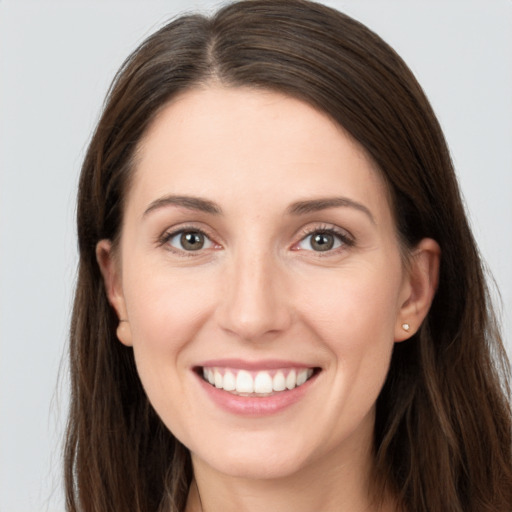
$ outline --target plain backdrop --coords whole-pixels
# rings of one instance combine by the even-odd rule
[[[106,89],[119,65],[135,46],[177,12],[197,9],[210,10],[220,2],[104,0],[52,1],[0,0],[0,512],[64,511],[61,478],[61,442],[67,404],[65,349],[75,276],[76,252],[74,220],[77,177],[86,145],[99,114]],[[326,2],[368,24],[398,51],[414,71],[434,106],[449,142],[474,231],[484,257],[502,293],[505,340],[511,353],[512,267],[512,6],[511,0],[418,1],[343,0]]]

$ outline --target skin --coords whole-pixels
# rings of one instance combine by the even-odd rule
[[[373,162],[356,142],[326,116],[303,102],[277,93],[213,85],[184,92],[161,111],[139,146],[133,183],[128,193],[119,246],[113,249],[109,240],[100,241],[96,250],[109,298],[120,319],[118,339],[133,349],[139,374],[150,401],[165,424],[191,451],[195,477],[186,511],[244,511],[378,510],[370,500],[375,402],[385,380],[394,343],[406,340],[418,329],[429,308],[437,282],[439,248],[433,240],[425,239],[407,256],[407,266],[399,242],[385,184]],[[221,409],[207,396],[193,368],[202,361],[232,357],[248,361],[291,360],[322,369],[299,401],[277,413],[258,417],[235,414]],[[175,233],[182,229],[203,231],[208,237],[204,249],[186,252]],[[162,201],[170,196],[202,198],[215,204],[220,214]],[[308,211],[289,212],[298,201],[345,197],[345,204]],[[311,232],[334,229],[335,248],[323,252],[311,243]],[[379,510],[393,510],[393,500],[389,498]],[[409,323],[409,333],[401,325]]]

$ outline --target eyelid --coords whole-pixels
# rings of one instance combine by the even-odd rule
[[[316,233],[326,233],[331,234],[338,238],[341,242],[342,246],[324,252],[320,251],[307,251],[316,253],[319,256],[324,256],[331,255],[339,251],[355,245],[355,239],[352,234],[345,229],[339,227],[333,224],[324,224],[317,225],[309,225],[301,229],[298,235],[299,239],[292,245],[292,250],[303,250],[296,247],[308,237]]]
[[[208,232],[210,231],[202,227],[198,227],[197,225],[189,224],[184,224],[182,225],[174,226],[166,229],[162,234],[157,237],[156,242],[157,246],[166,246],[166,249],[176,254],[186,256],[197,256],[204,253],[206,251],[213,249],[218,249],[222,247],[215,239],[213,235]],[[197,251],[188,251],[171,246],[169,243],[173,238],[185,232],[195,232],[199,233],[209,240],[214,247],[211,247],[198,249]]]
[[[304,241],[304,239],[315,233],[327,233],[332,234],[338,238],[343,246],[326,251],[323,255],[321,251],[306,251],[317,253],[317,256],[327,256],[347,248],[355,245],[355,238],[349,231],[333,224],[322,223],[322,224],[313,225],[309,224],[305,227],[301,229],[297,235],[297,241],[293,243],[291,250],[303,250],[297,248],[298,244]],[[216,241],[216,237],[210,233],[210,230],[193,224],[183,224],[167,228],[161,235],[156,238],[155,244],[159,246],[165,246],[174,237],[186,231],[196,232],[200,233],[214,245],[213,249],[221,249],[222,245]],[[167,245],[168,250],[175,253],[186,256],[197,256],[213,248],[201,249],[194,251],[187,251]]]

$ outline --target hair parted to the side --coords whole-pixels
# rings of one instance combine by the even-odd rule
[[[391,194],[397,228],[406,251],[426,236],[437,240],[442,251],[439,287],[427,319],[411,340],[396,345],[388,377],[378,401],[375,434],[375,492],[394,491],[404,512],[509,512],[512,501],[512,445],[509,376],[510,370],[495,322],[477,249],[468,225],[445,140],[430,105],[409,69],[390,47],[362,24],[328,7],[301,0],[247,0],[226,6],[211,17],[189,15],[176,19],[148,38],[125,62],[111,86],[101,118],[89,146],[81,173],[78,201],[79,270],[70,337],[71,401],[65,456],[67,511],[182,512],[192,476],[189,454],[160,421],[146,397],[136,371],[132,350],[116,340],[117,318],[107,299],[94,251],[99,239],[117,240],[120,230],[125,196],[134,167],[137,146],[150,123],[169,100],[187,89],[216,82],[226,86],[271,89],[299,98],[331,116],[366,149],[384,176]]]

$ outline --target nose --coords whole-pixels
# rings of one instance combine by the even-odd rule
[[[285,281],[282,268],[269,253],[260,252],[248,254],[247,250],[244,254],[240,254],[229,264],[224,276],[223,294],[217,312],[218,321],[221,328],[240,339],[248,341],[262,341],[274,338],[289,327],[292,320],[292,311],[290,298]]]

